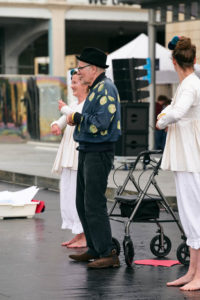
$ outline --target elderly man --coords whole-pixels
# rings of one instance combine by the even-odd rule
[[[119,267],[120,263],[117,255],[112,243],[112,237],[110,224],[107,212],[107,200],[105,196],[107,185],[108,176],[112,166],[114,157],[114,145],[121,133],[120,126],[120,102],[118,93],[116,88],[112,81],[105,76],[106,61],[107,55],[100,50],[95,48],[85,48],[80,56],[76,58],[79,60],[78,73],[82,81],[90,87],[90,91],[87,97],[81,114],[77,112],[68,116],[68,124],[75,125],[74,139],[79,143],[79,158],[77,182],[77,189],[76,204],[78,213],[86,236],[88,251],[82,254],[74,254],[68,256],[73,260],[81,262],[88,262],[92,260],[88,265],[89,268],[96,268]]]

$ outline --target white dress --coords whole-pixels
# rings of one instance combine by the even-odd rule
[[[177,199],[178,208],[181,222],[187,238],[187,245],[194,249],[200,249],[200,167],[200,80],[193,72],[183,80],[179,85],[171,105],[162,111],[165,115],[157,122],[160,129],[168,128],[167,138],[161,166],[165,170],[169,170],[174,171],[176,187]]]
[[[192,172],[200,172],[200,79],[193,73],[184,79],[178,87],[175,95],[172,101],[171,105],[167,106],[161,113],[166,113],[158,122],[159,128],[162,129],[168,127],[167,137],[161,167],[165,170]]]
[[[74,126],[67,126],[66,119],[66,115],[62,115],[60,119],[52,123],[51,126],[56,123],[60,129],[65,128],[62,140],[61,141],[52,170],[52,173],[61,174],[60,185],[60,205],[62,221],[61,229],[71,229],[73,234],[78,234],[83,232],[83,229],[77,213],[76,206],[76,183],[78,163],[78,152],[76,149],[78,145],[73,138]],[[71,107],[72,111],[81,112],[83,107],[84,101],[79,104],[73,104]],[[65,112],[62,108],[61,112]]]

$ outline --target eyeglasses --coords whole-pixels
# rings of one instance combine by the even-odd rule
[[[81,70],[92,65],[89,64],[81,67],[76,68],[77,71]]]

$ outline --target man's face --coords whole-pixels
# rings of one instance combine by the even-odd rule
[[[80,61],[79,60],[78,67],[78,74],[80,78],[80,79],[84,84],[91,85],[93,81],[93,72],[92,68],[93,66],[87,63]]]

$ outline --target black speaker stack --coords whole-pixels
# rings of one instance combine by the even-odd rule
[[[137,156],[140,152],[148,149],[148,138],[149,116],[149,102],[138,102],[142,99],[149,97],[149,91],[142,89],[149,84],[147,80],[139,79],[139,77],[146,75],[146,70],[139,68],[146,63],[146,59],[121,59],[112,61],[113,69],[114,81],[118,89],[121,101],[121,116],[122,134],[117,143],[116,142],[115,155],[120,156]]]
[[[121,116],[122,134],[116,144],[115,155],[120,156],[137,156],[140,152],[148,149],[148,137],[149,115],[149,103],[125,103],[121,102]]]
[[[150,91],[143,89],[149,85],[149,80],[145,79],[148,73],[147,69],[144,69],[147,63],[147,59],[137,58],[132,58],[130,59],[116,59],[112,60],[113,72],[114,81],[119,93],[121,100],[131,101],[137,102],[145,98],[149,97],[149,92]]]

